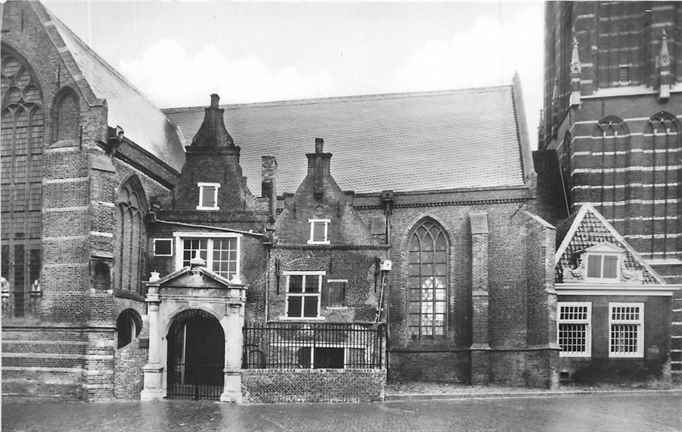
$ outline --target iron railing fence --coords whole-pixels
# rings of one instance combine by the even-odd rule
[[[244,325],[243,369],[259,369],[263,368],[280,369],[296,369],[300,368],[369,369],[382,368],[384,364],[385,325],[380,323],[349,323],[257,322]]]

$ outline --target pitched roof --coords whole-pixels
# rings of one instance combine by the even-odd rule
[[[51,12],[40,3],[34,2],[34,7],[41,7],[48,16],[75,62],[77,67],[89,85],[96,97],[107,100],[109,126],[121,126],[124,130],[125,136],[178,171],[182,168],[184,161],[183,137],[175,124],[168,119],[166,115],[110,65],[100,57]]]
[[[358,192],[377,192],[382,190],[409,191],[460,188],[514,186],[524,185],[524,151],[528,152],[527,143],[521,143],[525,128],[520,99],[515,97],[516,86],[507,86],[413,93],[371,95],[233,105],[223,105],[227,127],[241,151],[241,163],[252,192],[260,193],[261,155],[274,155],[278,161],[277,193],[294,192],[306,174],[305,153],[312,151],[314,137],[324,137],[327,151],[334,153],[331,166],[332,174],[341,188]],[[203,119],[204,107],[166,108],[165,113],[180,127],[187,138],[194,136]]]
[[[560,272],[562,267],[570,267],[575,254],[596,245],[607,243],[617,246],[624,250],[624,265],[627,270],[633,270],[642,271],[643,276],[642,283],[647,284],[665,284],[662,279],[641,257],[600,213],[593,207],[589,205],[582,205],[578,212],[570,217],[571,222],[569,230],[560,232],[557,228],[557,236],[561,236],[561,242],[555,254],[555,281],[560,282]]]

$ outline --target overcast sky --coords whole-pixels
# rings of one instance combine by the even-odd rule
[[[543,7],[541,2],[373,3],[230,3],[222,1],[147,1],[123,2],[44,0],[45,4],[79,36],[161,107],[207,105],[210,92],[220,93],[222,103],[233,103],[377,93],[460,88],[511,83],[514,71],[518,71],[522,82],[531,142],[535,147],[538,116],[541,102]]]

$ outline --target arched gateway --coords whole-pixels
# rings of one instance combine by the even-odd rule
[[[167,343],[167,398],[219,399],[223,391],[225,350],[225,335],[220,323],[214,316],[200,309],[190,309],[179,313],[173,320],[166,337]]]
[[[149,327],[149,348],[148,361],[144,368],[144,387],[141,393],[141,400],[169,398],[212,399],[236,402],[241,402],[241,380],[242,330],[244,319],[245,286],[236,279],[229,281],[206,268],[202,259],[196,256],[189,266],[161,278],[155,273],[147,284],[147,296]]]

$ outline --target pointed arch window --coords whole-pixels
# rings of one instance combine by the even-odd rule
[[[408,284],[409,296],[408,300],[409,330],[413,338],[426,338],[444,336],[446,332],[449,279],[449,243],[445,232],[441,226],[431,219],[426,219],[417,224],[410,235],[409,244],[408,273]]]
[[[141,279],[145,269],[146,245],[146,231],[144,223],[144,217],[147,207],[144,191],[137,177],[130,177],[119,189],[116,202],[118,209],[117,225],[115,233],[116,239],[115,270],[115,281],[116,289],[141,293]]]
[[[592,150],[592,157],[596,160],[596,164],[599,168],[595,175],[599,177],[597,179],[600,207],[600,212],[609,220],[613,221],[617,216],[617,202],[623,200],[622,179],[619,178],[619,168],[623,168],[629,163],[630,143],[630,132],[628,126],[621,118],[612,115],[603,118],[596,124],[594,136],[600,138],[595,144]],[[617,230],[624,230],[625,226],[623,222],[613,222]]]

